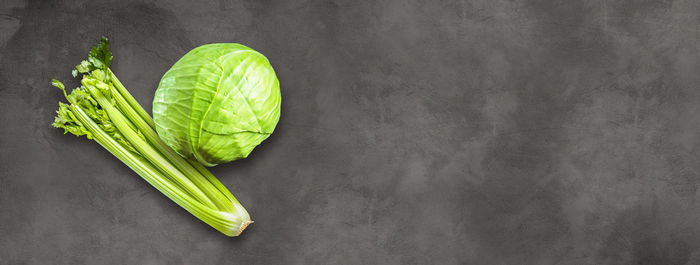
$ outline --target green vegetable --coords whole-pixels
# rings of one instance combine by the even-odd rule
[[[188,161],[177,154],[158,137],[154,128],[154,122],[148,114],[129,93],[109,68],[112,58],[109,48],[109,41],[103,37],[101,42],[90,50],[88,60],[82,61],[73,71],[73,76],[82,75],[81,86],[67,94],[63,84],[54,78],[52,84],[61,89],[70,104],[60,103],[53,126],[65,129],[64,133],[69,133],[79,136],[85,135],[89,139],[93,139],[137,173],[158,190],[198,218],[228,236],[237,236],[252,222],[247,212],[230,192],[202,165],[194,161]]]
[[[163,76],[155,95],[153,105],[153,114],[157,132],[167,144],[183,156],[198,161],[207,166],[211,166],[247,157],[251,151],[272,133],[279,119],[281,98],[278,80],[272,67],[266,57],[256,51],[241,44],[221,43],[200,46],[187,53]]]

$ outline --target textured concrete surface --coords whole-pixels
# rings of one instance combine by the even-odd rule
[[[0,264],[591,264],[700,264],[700,75],[700,1],[410,1],[396,0],[369,2],[281,1],[44,1],[1,0],[0,15]],[[49,127],[61,95],[48,84],[54,76],[75,87],[69,73],[103,33],[112,39],[116,73],[147,110],[160,77],[186,51],[203,43],[240,42],[263,52],[276,68],[283,90],[283,115],[275,134],[246,159],[212,169],[242,202],[256,222],[239,238],[227,238],[205,225],[168,200],[95,143]]]

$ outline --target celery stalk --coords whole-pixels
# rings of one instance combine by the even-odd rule
[[[162,141],[155,132],[153,120],[130,94],[109,67],[112,57],[108,49],[108,40],[104,37],[98,46],[92,48],[89,58],[77,66],[73,72],[74,76],[82,75],[81,86],[67,94],[64,85],[57,80],[53,80],[53,85],[60,88],[70,104],[59,103],[59,108],[53,125],[77,136],[85,136],[96,141],[150,184],[173,201],[198,218],[224,234],[230,236],[237,236],[252,222],[247,212],[229,191],[203,166],[197,162],[184,159]]]

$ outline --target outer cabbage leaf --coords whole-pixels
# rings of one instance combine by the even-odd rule
[[[153,105],[153,116],[158,134],[165,142],[182,156],[198,161],[204,165],[211,166],[247,157],[251,151],[273,132],[280,116],[281,97],[278,80],[272,67],[266,57],[254,50],[241,44],[225,43],[202,45],[187,53],[165,73],[155,94]]]

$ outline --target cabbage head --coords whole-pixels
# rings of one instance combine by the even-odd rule
[[[231,43],[219,43],[200,46],[187,53],[169,69],[161,79],[153,101],[153,116],[157,132],[164,142],[184,157],[198,161],[207,166],[211,166],[247,157],[251,151],[272,133],[280,117],[281,96],[279,82],[271,65],[264,55],[244,45]]]

